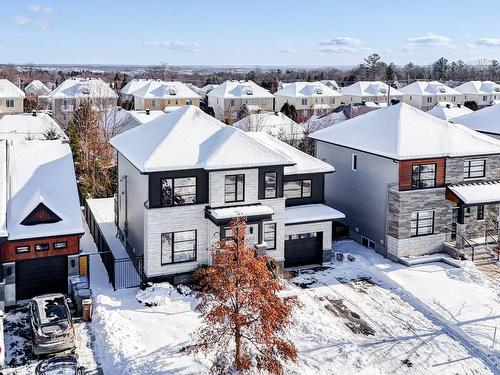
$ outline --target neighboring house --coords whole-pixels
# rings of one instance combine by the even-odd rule
[[[391,102],[392,103],[403,101],[404,95],[402,92],[394,88],[388,86],[387,84],[380,81],[360,81],[346,87],[341,87],[340,92],[343,96],[342,100],[344,104],[356,104],[369,102],[373,102],[378,104]],[[390,97],[390,101],[388,101],[389,95]]]
[[[321,80],[320,82],[333,90],[339,90],[340,88],[336,81],[334,80]]]
[[[219,86],[220,85],[214,84],[207,84],[201,88],[199,93],[202,99],[206,99],[209,92]]]
[[[439,102],[449,102],[454,105],[463,103],[463,96],[460,92],[437,81],[432,81],[428,82],[424,81],[418,81],[398,89],[404,93],[404,102],[424,111],[427,111],[431,109]]]
[[[500,139],[500,103],[495,105],[489,106],[462,116],[456,117],[451,121],[454,123],[461,124],[466,126],[474,130],[485,134],[495,138]]]
[[[274,111],[274,96],[267,90],[250,80],[246,81],[228,80],[211,90],[208,94],[208,106],[213,108],[216,118],[222,121],[233,121],[237,119],[238,113],[244,105],[249,113],[257,113]]]
[[[117,135],[137,126],[145,123],[165,114],[165,112],[159,110],[155,111],[147,110],[126,110],[120,107],[117,107],[103,112],[100,121],[101,127],[106,130],[110,134]]]
[[[3,114],[22,113],[24,110],[24,103],[25,93],[19,88],[7,79],[0,79],[0,116],[5,115]]]
[[[443,120],[450,121],[457,117],[474,112],[463,105],[459,104],[454,105],[453,103],[447,102],[438,102],[432,109],[426,112],[432,115]]]
[[[122,100],[123,101],[128,100],[133,101],[133,96],[132,94],[136,91],[140,89],[149,83],[156,80],[150,79],[133,79],[129,81],[128,81],[126,85],[119,90],[120,96]]]
[[[295,82],[287,85],[275,93],[275,106],[276,110],[280,110],[287,103],[294,106],[296,110],[298,123],[306,121],[313,115],[317,116],[325,114],[341,104],[342,95],[338,91],[334,90],[319,82]]]
[[[68,124],[77,108],[84,102],[88,101],[97,110],[101,111],[113,108],[117,103],[117,94],[110,88],[109,84],[98,78],[69,78],[62,83],[47,95],[51,101],[53,115],[55,119],[64,125]]]
[[[500,100],[500,84],[490,81],[469,81],[458,86],[454,89],[463,94],[464,98],[464,102],[475,102],[479,108],[491,105],[495,101]]]
[[[246,132],[264,132],[296,146],[304,136],[304,127],[302,124],[298,124],[281,112],[268,112],[266,113],[252,114],[234,123],[233,126]]]
[[[6,115],[0,118],[0,139],[17,140],[39,140],[58,139],[62,141],[68,141],[68,137],[57,123],[47,113],[33,112],[34,113],[29,113]]]
[[[201,265],[211,263],[210,250],[213,244],[222,239],[230,239],[229,221],[237,217],[247,217],[247,244],[255,247],[259,253],[268,255],[285,267],[306,264],[320,264],[329,260],[331,255],[332,221],[345,216],[341,213],[324,205],[324,174],[334,172],[334,167],[301,152],[264,133],[251,136],[231,126],[227,126],[193,106],[187,106],[114,137],[109,143],[118,151],[118,193],[116,218],[119,236],[131,255],[144,256],[144,272],[148,279],[171,277],[189,273]]]
[[[150,80],[141,87],[131,93],[134,99],[134,110],[143,110],[148,109],[152,110],[177,109],[185,105],[194,105],[199,107],[200,101],[200,96],[183,83],[179,82],[170,82],[155,80]]]
[[[42,82],[39,80],[34,80],[26,86],[24,90],[27,96],[33,98],[37,98],[41,96],[45,96],[49,94],[51,90]]]
[[[79,240],[84,231],[71,150],[69,144],[57,140],[51,141],[20,141],[0,140],[0,236],[4,239],[0,246],[0,256],[1,266],[0,301],[6,306],[11,306],[41,294],[60,292],[68,293],[68,277],[87,273],[84,261],[80,265],[79,250]]]
[[[446,122],[406,104],[402,103],[374,111],[314,133],[310,137],[316,140],[316,157],[327,162],[335,162],[336,173],[326,177],[326,202],[340,209],[346,214],[351,236],[355,240],[389,258],[395,259],[432,253],[454,248],[463,250],[466,240],[484,238],[486,229],[495,229],[499,216],[500,188],[500,142],[463,126]]]

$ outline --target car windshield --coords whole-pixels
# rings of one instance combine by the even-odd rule
[[[44,300],[43,309],[44,318],[42,320],[48,323],[61,320],[68,320],[68,314],[64,299],[64,297],[55,297],[57,298],[48,299]]]

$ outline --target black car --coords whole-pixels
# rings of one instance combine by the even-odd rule
[[[84,368],[79,366],[78,367],[78,362],[76,357],[72,355],[67,356],[63,356],[50,358],[43,361],[38,364],[35,370],[35,375],[84,375]]]

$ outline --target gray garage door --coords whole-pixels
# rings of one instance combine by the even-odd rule
[[[316,232],[314,233],[303,233],[303,234],[287,236],[285,243],[285,267],[295,267],[314,264],[322,264],[322,244],[323,232]]]
[[[16,299],[19,301],[29,299],[37,295],[49,293],[67,293],[67,256],[54,256],[52,257],[41,258],[21,261],[16,262]]]

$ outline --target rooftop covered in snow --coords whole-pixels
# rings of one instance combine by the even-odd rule
[[[10,81],[6,79],[0,79],[0,98],[23,98],[25,97],[25,93],[18,87]]]
[[[98,78],[68,78],[47,95],[53,99],[84,98],[116,98],[117,94],[110,88],[109,84]]]
[[[0,117],[0,139],[17,140],[47,140],[48,137],[55,136],[62,140],[68,140],[68,138],[56,121],[51,118],[47,113],[34,113],[13,114]]]
[[[500,202],[500,181],[476,181],[472,182],[450,185],[446,188],[450,191],[464,204],[469,205],[481,204],[496,203]]]
[[[454,88],[459,92],[465,94],[473,94],[471,95],[477,94],[482,95],[495,94],[495,93],[500,95],[500,84],[490,81],[470,81],[460,85]]]
[[[152,81],[147,82],[136,90],[131,93],[134,96],[145,99],[167,99],[190,98],[200,98],[200,96],[186,85],[184,83],[175,81],[170,82],[154,80],[150,80]]]
[[[134,92],[148,84],[150,82],[155,80],[149,79],[133,79],[129,81],[128,81],[126,85],[119,90],[121,94],[128,95],[132,95],[133,93]]]
[[[405,86],[398,89],[405,94],[409,95],[424,96],[454,95],[461,95],[461,93],[454,89],[440,82],[436,81],[418,81]]]
[[[323,204],[310,204],[306,205],[302,205],[298,206],[286,207],[285,212],[285,225],[290,225],[302,223],[306,223],[328,221],[344,219],[345,218],[345,214],[331,207],[327,206]]]
[[[46,95],[51,91],[44,83],[39,80],[34,80],[28,84],[25,88],[25,92],[30,94],[41,95]]]
[[[346,87],[342,87],[340,91],[342,95],[348,95],[366,97],[385,97],[388,95],[389,87],[386,83],[379,81],[360,81]],[[404,93],[396,89],[391,87],[390,90],[390,96],[404,96]]]
[[[450,121],[455,118],[473,112],[472,110],[468,108],[463,105],[454,105],[451,103],[443,102],[439,102],[430,110],[426,112],[434,116],[443,120]]]
[[[299,97],[303,98],[312,97],[336,97],[343,96],[339,92],[331,88],[320,82],[293,82],[285,86],[280,90],[275,93],[275,96],[294,97]]]
[[[234,98],[272,98],[274,97],[269,91],[258,85],[254,82],[250,80],[243,81],[233,80],[228,80],[223,83],[212,89],[208,94],[209,97]]]
[[[265,132],[274,136],[293,137],[302,138],[304,134],[304,127],[302,124],[298,124],[281,112],[268,112],[264,113],[259,113],[251,114],[234,123],[233,126],[244,131],[260,131]]]
[[[496,135],[500,135],[500,104],[496,104],[491,106],[483,108],[479,110],[457,117],[452,120],[455,123],[464,125],[474,130],[484,133],[492,134]]]
[[[138,169],[142,172],[148,172],[191,169],[199,168],[209,170],[252,167],[271,165],[293,165],[292,161],[276,151],[269,149],[240,130],[226,125],[207,114],[195,106],[186,106],[158,118],[143,125],[132,129],[116,136],[111,139],[110,143],[116,149]]]
[[[491,154],[500,154],[500,142],[492,138],[472,130],[462,125],[453,124],[435,117],[404,103],[399,104],[376,110],[324,129],[317,131],[309,136],[314,139],[378,155],[397,160],[403,160],[432,157],[452,157]]]

